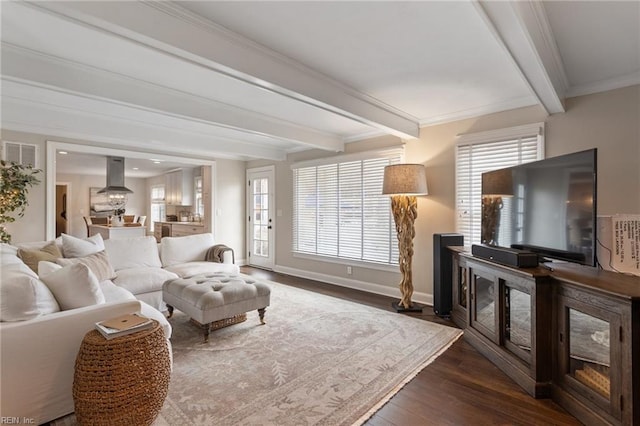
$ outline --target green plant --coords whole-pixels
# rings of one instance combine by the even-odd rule
[[[6,230],[4,224],[13,222],[17,219],[14,216],[20,217],[24,216],[25,209],[28,204],[28,189],[41,182],[36,175],[43,171],[39,169],[35,169],[30,165],[23,165],[12,162],[8,162],[0,159],[0,242],[7,243],[11,243],[11,236]]]

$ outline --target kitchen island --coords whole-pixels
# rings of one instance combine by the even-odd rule
[[[89,235],[92,236],[98,234],[102,235],[102,239],[117,238],[128,238],[141,237],[146,235],[146,228],[142,226],[119,226],[97,225],[91,224],[93,225],[88,225],[89,231]]]

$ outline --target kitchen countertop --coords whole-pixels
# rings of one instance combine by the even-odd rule
[[[166,224],[173,224],[195,226],[203,226],[205,225],[201,222],[178,221],[177,221],[155,221],[155,223]]]

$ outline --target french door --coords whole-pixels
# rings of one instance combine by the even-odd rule
[[[248,217],[247,227],[248,265],[269,269],[273,269],[274,264],[275,242],[274,198],[274,188],[275,172],[273,166],[247,170],[247,195]]]

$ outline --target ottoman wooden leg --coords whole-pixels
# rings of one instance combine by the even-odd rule
[[[174,308],[173,306],[167,304],[168,311],[169,313],[168,318],[171,318],[173,314]]]
[[[264,317],[266,309],[267,308],[262,308],[258,309],[259,318],[261,323],[262,324],[264,325],[265,324]]]
[[[209,323],[204,325],[203,324],[204,339],[204,343],[207,343],[209,339],[209,336],[211,327],[211,323]]]

